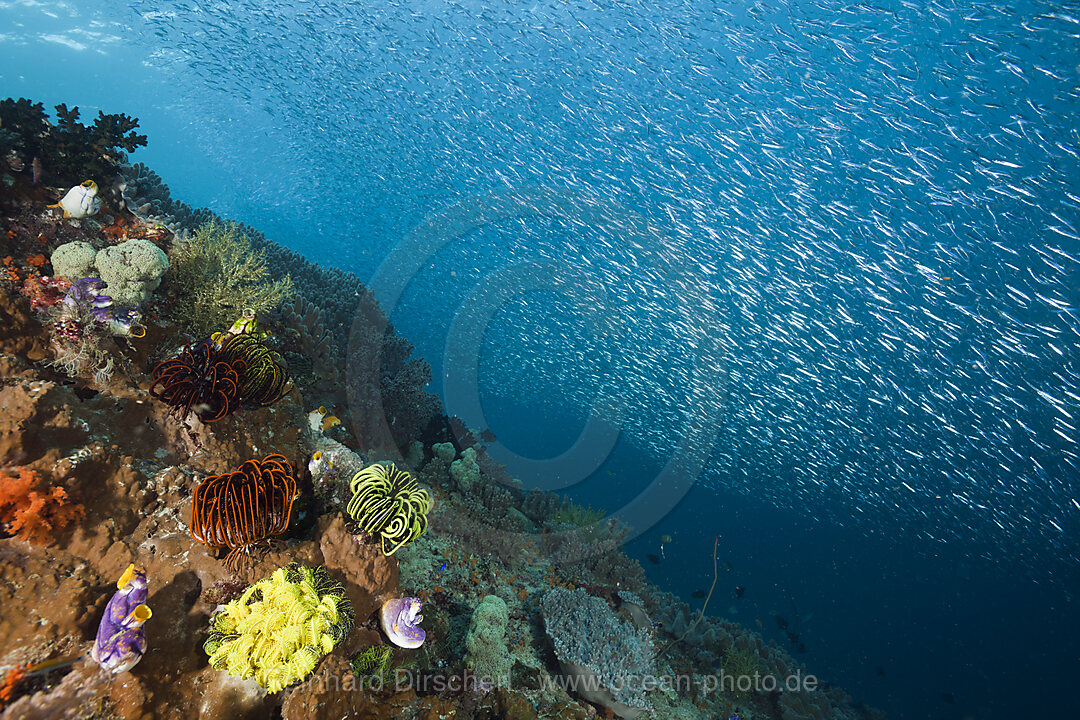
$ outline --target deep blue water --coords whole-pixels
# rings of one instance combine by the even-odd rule
[[[560,473],[540,480],[614,512],[652,485],[655,512],[635,515],[641,535],[628,546],[657,582],[685,596],[709,584],[711,537],[729,561],[714,608],[782,642],[771,612],[814,614],[804,627],[805,661],[816,672],[897,718],[1074,716],[1080,707],[1066,687],[1078,670],[1076,610],[1080,521],[1077,440],[1080,258],[1080,7],[1075,3],[677,3],[658,8],[646,3],[224,3],[178,2],[0,4],[0,94],[136,115],[151,143],[133,157],[157,169],[180,199],[253,225],[309,257],[403,289],[391,319],[431,362],[451,412],[457,412],[466,349],[477,357],[479,401],[504,450],[540,460],[572,448],[592,403],[621,433],[577,449]],[[672,534],[659,565],[646,560]],[[652,484],[673,455],[683,463]]]
[[[1075,597],[1080,587],[1074,577],[1058,583],[1038,582],[966,556],[964,548],[929,547],[902,533],[883,535],[811,519],[808,511],[782,510],[740,494],[717,492],[698,485],[654,528],[627,546],[653,581],[697,607],[703,601],[690,597],[695,590],[708,590],[712,579],[712,540],[718,534],[721,568],[710,611],[755,629],[787,649],[822,679],[837,684],[857,699],[884,710],[892,718],[1016,718],[1037,712],[1048,717],[1072,717],[1078,704],[1067,690],[1075,675],[1080,638]],[[657,472],[659,465],[646,454],[621,444],[607,466],[573,493],[579,500],[599,506],[619,505],[633,489],[633,484],[614,483],[608,471],[623,479]],[[582,418],[566,418],[562,433],[527,424],[525,412],[511,404],[492,412],[506,411],[507,440],[557,453],[571,443]],[[792,603],[804,620],[799,629],[806,652],[795,652],[773,618],[795,619]],[[735,586],[745,587],[743,599],[736,599]],[[673,536],[673,543],[661,543],[664,534]],[[664,555],[657,565],[647,558],[660,555]]]

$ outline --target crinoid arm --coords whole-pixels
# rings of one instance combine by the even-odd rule
[[[298,495],[295,477],[292,466],[285,457],[279,454],[271,454],[260,460],[248,460],[234,472],[208,477],[201,482],[194,492],[190,528],[191,534],[195,539],[211,548],[226,548],[230,550],[225,562],[226,566],[235,569],[244,556],[249,556],[252,546],[284,532],[289,525],[293,503]]]
[[[180,419],[186,418],[192,411],[204,423],[216,422],[239,408],[241,379],[236,367],[225,359],[210,343],[205,342],[193,347],[185,347],[177,357],[162,362],[153,369],[151,376],[150,394],[170,406],[172,414]]]
[[[270,576],[254,584],[238,599],[228,604],[212,618],[210,636],[203,646],[212,666],[243,678],[253,678],[273,694],[310,676],[323,656],[331,651],[353,627],[353,615],[342,587],[331,580],[324,569],[291,565],[277,570]]]
[[[239,393],[243,402],[253,406],[268,406],[280,400],[290,389],[291,377],[287,366],[282,358],[270,349],[254,334],[240,334],[228,337],[222,344],[221,352],[226,361],[242,367],[242,378]]]

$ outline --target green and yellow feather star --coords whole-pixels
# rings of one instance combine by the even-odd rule
[[[313,569],[293,564],[252,585],[237,599],[229,603],[211,619],[211,635],[204,645],[211,666],[245,679],[253,678],[272,694],[310,676],[323,656],[331,651],[352,628],[353,616],[342,587],[332,582],[323,568]]]
[[[427,528],[427,513],[431,510],[432,499],[428,491],[420,487],[409,473],[399,470],[393,465],[372,464],[355,474],[350,483],[353,496],[347,507],[348,514],[359,522],[361,528],[364,532],[380,536],[383,553],[388,556],[423,535]]]

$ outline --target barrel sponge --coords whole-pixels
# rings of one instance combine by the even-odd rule
[[[482,600],[473,613],[465,642],[467,652],[465,658],[467,665],[481,682],[493,686],[508,686],[510,671],[512,663],[507,649],[506,630],[509,617],[507,605],[503,599],[494,595],[488,595]]]
[[[74,281],[84,277],[96,277],[95,260],[97,252],[89,243],[81,241],[75,241],[58,246],[51,255],[54,276],[64,277]]]
[[[107,293],[117,305],[134,305],[148,298],[151,292],[159,286],[162,276],[169,267],[168,256],[151,241],[135,238],[97,252],[95,262],[99,277],[107,284]]]

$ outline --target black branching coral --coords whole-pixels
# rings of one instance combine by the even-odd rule
[[[118,173],[125,153],[147,145],[147,136],[135,133],[140,121],[125,114],[106,114],[99,110],[92,126],[79,123],[79,108],[62,104],[55,106],[57,121],[55,125],[50,122],[42,104],[22,98],[16,100],[9,98],[0,100],[0,148],[6,153],[12,151],[28,166],[35,158],[51,182],[62,184],[75,184],[91,178],[101,184]]]

